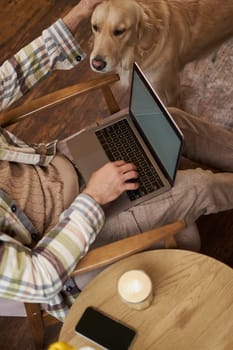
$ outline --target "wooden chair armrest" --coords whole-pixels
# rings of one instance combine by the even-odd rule
[[[119,107],[109,87],[109,85],[119,80],[119,76],[116,74],[111,75],[107,75],[100,78],[95,79],[85,82],[78,83],[73,85],[56,91],[49,94],[33,100],[26,103],[20,106],[0,114],[0,126],[5,127],[20,121],[28,117],[36,112],[58,104],[72,97],[86,93],[90,92],[97,89],[102,89],[107,105],[111,113],[119,112]]]
[[[166,225],[162,227],[156,228],[146,232],[137,234],[129,237],[94,249],[89,251],[86,256],[83,257],[77,265],[72,274],[73,276],[96,269],[102,267],[106,266],[117,261],[121,259],[149,248],[164,238],[166,247],[171,247],[171,237],[174,245],[174,235],[186,227],[185,221],[176,221],[176,222]],[[169,243],[166,243],[166,239],[168,239]]]

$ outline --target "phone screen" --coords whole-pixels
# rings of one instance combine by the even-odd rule
[[[88,307],[84,312],[82,316],[75,327],[75,331],[79,333],[85,337],[93,341],[105,349],[114,350],[128,350],[133,339],[136,334],[135,330],[128,327],[97,310],[92,307]]]

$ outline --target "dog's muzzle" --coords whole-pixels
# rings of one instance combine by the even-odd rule
[[[97,56],[95,57],[91,60],[91,64],[94,69],[98,71],[103,71],[105,68],[107,64],[107,63],[101,56]]]

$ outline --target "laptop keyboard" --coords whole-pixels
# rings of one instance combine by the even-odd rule
[[[146,155],[141,145],[132,131],[126,119],[124,119],[102,129],[97,131],[96,134],[110,161],[121,160],[134,163],[136,165],[139,176],[138,181],[140,186],[138,190],[127,191],[127,194],[130,200],[133,201],[164,186],[150,161]]]

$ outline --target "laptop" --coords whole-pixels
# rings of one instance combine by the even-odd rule
[[[161,194],[170,189],[174,183],[181,152],[183,141],[183,135],[145,76],[138,64],[134,62],[132,75],[129,107],[123,114],[119,112],[107,118],[102,122],[91,126],[63,140],[60,144],[63,153],[67,155],[77,167],[83,178],[85,183],[87,183],[92,173],[108,162],[121,159],[135,164],[139,175],[138,181],[140,185],[138,190],[127,191],[116,200],[110,203],[104,210],[109,214],[115,214]]]

